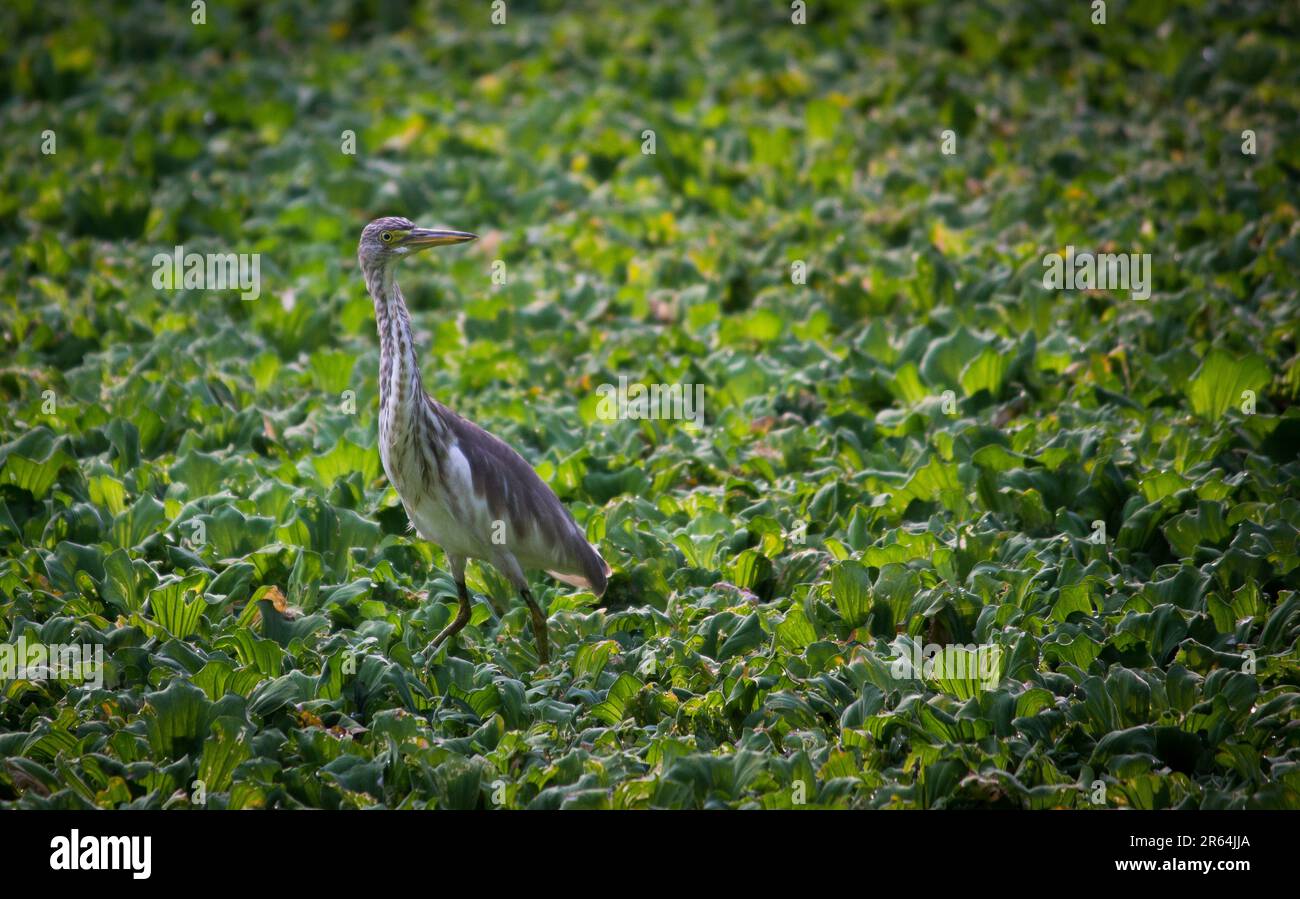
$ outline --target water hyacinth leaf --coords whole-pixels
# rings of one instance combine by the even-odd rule
[[[256,568],[248,563],[240,562],[228,567],[209,583],[204,598],[209,604],[234,603],[242,601],[247,595],[252,582],[256,575]]]
[[[56,439],[46,428],[37,428],[23,437],[0,448],[0,482],[13,485],[32,494],[37,499],[44,498],[65,468],[73,463],[73,459],[63,448],[63,441]]]
[[[837,563],[831,570],[830,591],[842,618],[850,628],[856,628],[865,623],[870,613],[872,586],[869,574],[863,564],[850,560]]]
[[[801,607],[796,606],[789,612],[781,623],[777,626],[776,635],[777,641],[795,651],[801,650],[817,639],[816,631]]]
[[[586,643],[579,648],[573,662],[572,667],[575,677],[582,677],[595,678],[604,669],[610,658],[619,648],[618,643],[612,640],[604,640],[594,643]]]
[[[379,458],[375,452],[345,439],[336,444],[327,451],[312,458],[312,464],[323,483],[329,485],[338,479],[355,471],[360,471],[364,482],[369,482],[379,475]]]
[[[1271,382],[1272,374],[1265,360],[1252,353],[1238,359],[1222,348],[1216,347],[1210,351],[1186,386],[1186,391],[1194,413],[1205,419],[1221,418],[1228,409],[1248,401],[1247,393],[1258,395]]]
[[[1094,639],[1085,633],[1079,633],[1072,636],[1062,635],[1044,644],[1043,653],[1045,659],[1053,659],[1069,663],[1086,670],[1101,652],[1102,646]]]
[[[264,682],[250,694],[248,708],[251,713],[264,718],[268,718],[288,706],[303,700],[314,694],[315,685],[308,676],[300,672],[292,672],[280,677]]]
[[[126,489],[123,482],[106,473],[102,473],[87,479],[87,486],[91,501],[98,506],[102,506],[115,516],[123,512],[126,507]]]
[[[741,553],[729,567],[729,574],[732,583],[744,589],[755,590],[772,576],[773,566],[771,560],[761,553],[751,549]]]
[[[100,588],[103,598],[121,612],[130,613],[141,611],[148,596],[159,580],[152,568],[143,560],[132,560],[126,550],[120,548],[114,550],[104,561],[105,576]]]
[[[745,653],[763,643],[767,638],[762,628],[759,615],[755,613],[745,616],[740,623],[727,637],[718,651],[717,659],[723,661],[738,654]]]
[[[984,646],[969,648],[951,644],[935,655],[928,679],[944,692],[963,700],[969,699],[982,692],[997,688],[1003,667],[1003,653],[1000,646]]]
[[[592,708],[592,715],[611,726],[618,724],[623,718],[629,702],[644,685],[630,673],[621,674],[608,691],[605,699]]]
[[[208,791],[221,792],[229,789],[235,769],[252,754],[247,742],[247,734],[243,723],[234,718],[224,717],[213,721],[211,737],[205,741],[198,766],[198,779]]]
[[[208,713],[211,704],[201,689],[178,677],[160,691],[146,694],[146,720],[148,727],[148,741],[153,751],[163,758],[175,759],[185,755],[195,755],[201,751],[203,742],[207,735]]]
[[[116,517],[112,529],[112,538],[115,544],[123,548],[134,549],[146,539],[161,530],[166,521],[164,506],[150,494],[144,494],[131,507]]]
[[[237,668],[226,661],[214,659],[206,663],[202,669],[193,676],[192,683],[202,689],[210,700],[214,701],[232,693],[247,698],[262,679],[258,672],[245,668]]]
[[[973,396],[981,391],[986,391],[995,397],[1000,393],[1004,378],[1009,367],[1011,359],[1008,355],[992,347],[986,347],[962,369],[959,378],[960,384],[967,396]]]
[[[459,758],[453,757],[439,766],[435,774],[436,793],[439,807],[456,810],[471,810],[478,807],[483,776],[482,771],[478,766]]]
[[[367,802],[374,802],[383,798],[383,766],[380,762],[366,760],[350,754],[345,754],[335,759],[321,768],[321,776],[327,781],[350,793],[363,794]]]
[[[149,603],[151,616],[165,631],[178,639],[185,639],[197,633],[206,608],[200,585],[205,578],[196,578],[187,587],[183,581],[156,589],[150,593]]]
[[[963,369],[979,356],[987,346],[986,342],[963,327],[948,335],[934,339],[929,345],[920,364],[920,370],[926,381],[931,385],[957,388],[960,384],[960,376]]]
[[[263,675],[270,677],[278,677],[281,672],[285,653],[273,640],[258,638],[248,627],[243,627],[221,638],[218,642],[218,647],[235,652],[241,664],[249,666]]]
[[[1181,514],[1172,519],[1161,528],[1170,543],[1181,556],[1192,556],[1198,547],[1210,547],[1221,543],[1229,538],[1231,531],[1224,521],[1222,504],[1202,501],[1198,505],[1196,509]]]

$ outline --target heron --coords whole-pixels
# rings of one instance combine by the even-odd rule
[[[610,569],[553,491],[513,447],[435,400],[424,389],[408,308],[393,271],[402,258],[428,248],[475,241],[477,235],[461,231],[420,228],[404,217],[383,217],[366,224],[359,239],[358,258],[373,303],[380,346],[379,447],[383,468],[418,536],[441,547],[457,587],[459,606],[454,617],[429,645],[430,660],[443,643],[463,629],[471,617],[471,602],[465,579],[466,564],[471,559],[490,564],[510,582],[529,609],[540,663],[550,662],[546,618],[531,592],[525,570],[544,570],[561,582],[603,595]]]

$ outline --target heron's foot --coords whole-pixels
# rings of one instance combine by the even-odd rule
[[[521,593],[530,610],[540,663],[549,664],[549,645],[546,618],[542,611],[532,598],[530,591],[523,589]]]

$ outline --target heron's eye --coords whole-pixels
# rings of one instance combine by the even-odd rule
[[[391,242],[392,236],[390,232],[386,231],[381,233],[381,239],[385,242]]]

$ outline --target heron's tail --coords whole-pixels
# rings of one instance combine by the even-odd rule
[[[589,588],[598,597],[602,596],[606,588],[608,577],[611,571],[608,565],[594,548],[584,539],[575,542],[582,544],[576,548],[576,562],[581,572],[563,572],[548,570],[548,574],[562,582],[577,587]]]

